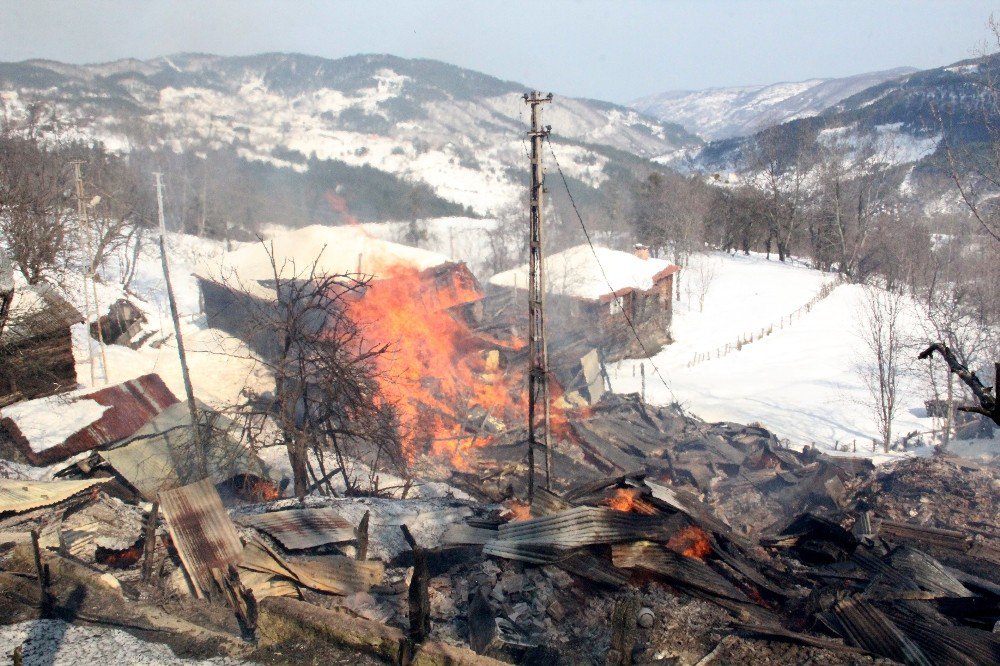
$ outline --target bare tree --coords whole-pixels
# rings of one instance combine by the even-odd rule
[[[324,453],[332,453],[348,491],[359,488],[359,480],[352,476],[351,461],[362,460],[370,472],[368,481],[374,486],[378,469],[390,469],[399,474],[406,475],[406,462],[401,450],[394,406],[384,402],[379,395],[376,358],[388,350],[387,344],[366,341],[363,330],[345,313],[348,300],[361,297],[369,278],[357,275],[325,274],[318,270],[319,257],[303,272],[290,265],[278,265],[270,247],[266,248],[274,275],[267,288],[272,292],[266,296],[259,283],[231,286],[236,298],[227,306],[239,310],[231,315],[244,319],[245,337],[258,352],[274,380],[274,394],[262,395],[246,390],[248,400],[237,409],[245,419],[248,433],[268,433],[265,421],[276,426],[278,442],[286,448],[292,469],[295,494],[302,496],[311,488],[331,475],[325,470]],[[318,474],[310,466],[309,453],[314,453],[320,467]],[[252,437],[257,445],[274,443]]]
[[[804,176],[806,171],[804,142],[797,133],[790,137],[783,136],[783,129],[770,129],[759,133],[749,140],[742,153],[744,187],[758,194],[757,210],[766,228],[765,248],[769,257],[773,246],[777,250],[780,261],[785,261],[791,253],[793,244],[803,223],[803,209],[805,198]]]
[[[0,231],[14,265],[30,284],[37,284],[45,274],[54,270],[67,247],[68,229],[73,212],[68,181],[63,164],[58,155],[30,139],[8,136],[0,138]]]
[[[899,293],[886,290],[876,286],[866,285],[861,310],[861,334],[867,353],[859,371],[870,398],[870,403],[885,453],[889,451],[892,440],[892,427],[898,407],[898,382],[903,344],[899,323],[904,297]]]
[[[715,261],[708,255],[706,254],[701,256],[693,272],[693,276],[688,279],[687,283],[697,300],[699,308],[699,312],[703,312],[706,297],[717,274]]]
[[[527,260],[526,249],[524,245],[526,217],[525,208],[514,204],[509,204],[501,209],[496,215],[496,224],[486,231],[489,248],[489,253],[487,265],[493,274],[508,270]]]

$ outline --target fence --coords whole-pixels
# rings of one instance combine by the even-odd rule
[[[775,329],[781,330],[812,310],[812,307],[830,295],[843,280],[838,278],[823,285],[812,299],[788,315],[784,316],[779,320],[757,330],[745,332],[738,336],[735,342],[725,344],[706,352],[696,352],[686,366],[691,367],[710,360],[724,357],[733,352],[740,351],[744,347],[772,334]]]

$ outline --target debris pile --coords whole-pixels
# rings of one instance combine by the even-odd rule
[[[12,620],[67,613],[74,584],[96,589],[93,599],[119,599],[72,611],[94,623],[125,624],[141,635],[164,632],[190,650],[254,658],[297,649],[359,651],[377,663],[411,659],[428,663],[615,663],[725,661],[815,661],[825,663],[869,663],[875,657],[908,663],[986,664],[1000,659],[1000,638],[993,630],[1000,617],[1000,582],[992,571],[1000,561],[994,533],[967,522],[961,530],[924,526],[877,500],[886,483],[917,483],[906,466],[849,482],[854,492],[833,505],[824,491],[812,497],[816,507],[758,538],[733,528],[707,500],[719,491],[700,492],[691,476],[675,485],[635,473],[575,484],[558,493],[537,488],[532,503],[318,497],[225,505],[213,481],[204,480],[159,492],[151,505],[138,492],[127,502],[103,492],[110,478],[46,482],[0,481],[0,584],[5,585]],[[690,439],[660,459],[668,473],[684,451],[696,451],[721,472],[722,443],[745,438],[740,454],[777,462],[802,485],[835,463],[787,456],[757,429],[718,424],[689,431],[719,435],[719,439]],[[963,468],[947,460],[928,462],[920,483],[946,483]],[[928,533],[932,548],[964,539],[953,560],[938,559],[922,541]],[[746,458],[730,470],[727,481],[746,471]]]

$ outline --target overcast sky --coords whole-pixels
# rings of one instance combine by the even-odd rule
[[[799,0],[598,1],[520,2],[381,0],[319,2],[246,0],[94,0],[90,1],[0,0],[0,61],[45,58],[75,63],[98,62],[127,57],[145,58],[186,51],[239,55],[273,51],[298,52],[333,58],[359,53],[389,53],[405,57],[433,58],[558,93],[621,102],[667,90],[768,83],[841,76],[902,66],[936,67],[978,54],[987,44],[987,22],[992,11],[1000,17],[1000,1],[966,0]]]

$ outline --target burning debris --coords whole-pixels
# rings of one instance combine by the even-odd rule
[[[173,614],[227,608],[231,619],[211,626],[229,636],[226,653],[252,657],[255,650],[281,650],[289,639],[363,652],[376,660],[396,661],[402,653],[424,655],[430,664],[448,654],[449,663],[559,663],[676,661],[811,661],[838,664],[872,663],[868,655],[908,663],[992,663],[1000,654],[1000,641],[992,631],[1000,616],[1000,586],[994,516],[975,513],[980,491],[984,508],[997,492],[995,470],[970,470],[951,460],[907,461],[886,472],[849,475],[839,504],[824,492],[794,494],[806,509],[761,536],[731,527],[714,509],[725,504],[712,486],[699,492],[693,476],[655,481],[643,472],[575,483],[557,493],[538,488],[532,504],[318,497],[224,506],[212,482],[205,481],[159,493],[159,512],[113,498],[82,482],[41,483],[32,495],[41,499],[6,506],[0,524],[4,571],[32,573],[31,530],[38,534],[39,561],[56,573],[44,588],[56,607],[65,602],[62,582],[71,570],[129,600],[130,622],[167,629],[168,616],[154,614],[144,599],[160,599]],[[649,420],[684,436],[687,451],[718,451],[705,458],[722,481],[758,468],[823,486],[817,469],[834,463],[777,449],[760,429],[676,421],[652,410]],[[938,521],[953,520],[963,510],[975,517],[948,530]],[[88,617],[115,618],[111,607],[87,610]],[[919,513],[932,489],[940,501]],[[719,441],[737,442],[742,461]],[[969,473],[973,494],[957,480]],[[613,408],[628,413],[635,405],[626,401]],[[668,477],[670,456],[657,473]],[[0,571],[0,584],[17,580]]]

